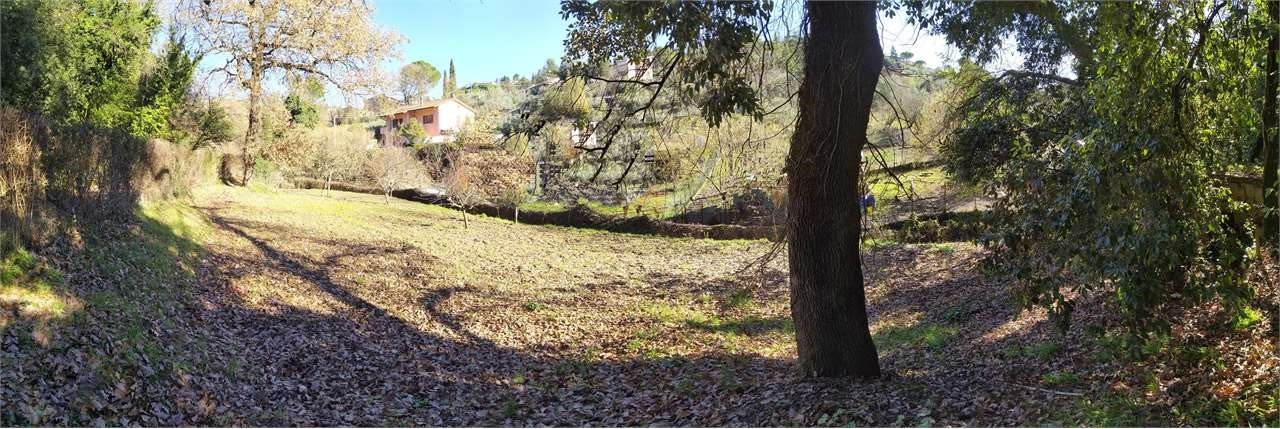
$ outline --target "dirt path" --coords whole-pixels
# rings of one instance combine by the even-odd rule
[[[673,239],[512,224],[506,221],[473,217],[466,229],[457,213],[436,207],[341,192],[295,191],[259,193],[218,187],[199,193],[195,204],[217,229],[203,243],[207,252],[196,295],[198,320],[219,350],[224,373],[209,377],[223,423],[261,425],[843,425],[1021,425],[1037,423],[1069,406],[1090,381],[1047,389],[1039,385],[1048,368],[1082,366],[1080,345],[1051,343],[1042,314],[1015,318],[1004,292],[973,275],[975,250],[966,245],[882,248],[868,254],[870,312],[887,378],[871,382],[797,380],[791,369],[794,356],[783,260],[738,277],[733,273],[769,250],[770,242]]]

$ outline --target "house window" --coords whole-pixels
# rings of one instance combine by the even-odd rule
[[[433,123],[434,121],[434,116],[433,114],[429,114],[422,117],[422,121],[424,125]]]

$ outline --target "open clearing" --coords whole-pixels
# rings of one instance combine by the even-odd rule
[[[241,376],[231,409],[276,408],[285,420],[260,423],[547,424],[813,424],[825,414],[889,425],[897,420],[1016,424],[1040,419],[1023,413],[1050,411],[1056,395],[1007,384],[1038,385],[1039,373],[1016,362],[991,362],[991,352],[1014,342],[1042,342],[1024,330],[1011,339],[1011,313],[990,305],[972,306],[994,314],[943,315],[944,309],[994,301],[1001,294],[968,274],[972,251],[968,246],[889,248],[870,254],[868,264],[891,258],[903,272],[875,272],[868,291],[874,327],[881,338],[885,367],[896,374],[887,381],[868,384],[797,382],[791,368],[794,350],[788,311],[784,260],[744,277],[732,275],[768,251],[770,243],[666,239],[562,228],[515,225],[505,221],[475,218],[466,229],[457,211],[354,194],[293,191],[258,193],[217,187],[196,202],[214,225],[200,295],[207,304],[206,321],[225,328],[225,339],[243,342],[239,359],[261,373]],[[1041,410],[1024,410],[1020,403],[1036,395],[1034,402]]]
[[[794,348],[784,257],[762,266],[751,264],[771,249],[771,242],[676,239],[527,225],[473,215],[465,229],[459,211],[354,193],[311,191],[257,191],[219,186],[199,190],[190,205],[152,207],[142,234],[169,236],[155,247],[176,255],[194,254],[190,284],[179,293],[123,294],[113,300],[85,294],[90,310],[105,314],[146,314],[148,308],[179,308],[164,317],[140,316],[125,337],[151,338],[121,352],[119,342],[96,351],[48,354],[5,382],[18,390],[22,410],[28,422],[78,421],[74,410],[128,410],[109,423],[277,425],[1007,425],[1078,421],[1082,396],[1104,391],[1115,360],[1100,357],[1084,341],[1060,340],[1040,312],[1015,313],[1004,290],[973,273],[978,251],[970,244],[876,246],[865,255],[870,315],[886,378],[871,382],[802,380],[793,372]],[[105,385],[94,375],[113,372],[110,357],[122,354],[139,363],[123,383]],[[57,331],[6,347],[77,347],[100,339],[58,339]],[[66,389],[49,389],[30,371],[66,381]],[[119,326],[121,316],[100,315],[104,323]]]

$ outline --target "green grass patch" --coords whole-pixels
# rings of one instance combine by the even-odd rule
[[[124,345],[153,362],[165,361],[152,332],[155,326],[164,332],[174,321],[174,312],[181,311],[180,301],[196,281],[196,275],[203,253],[199,240],[211,231],[211,226],[202,214],[180,201],[166,201],[142,205],[136,212],[139,229],[120,235],[98,236],[94,233],[86,234],[85,264],[111,281],[126,286],[94,291],[85,296],[85,301],[97,314],[110,316],[105,335],[121,340]],[[124,353],[127,362],[136,354]],[[172,368],[169,364],[160,368]]]
[[[549,213],[565,211],[566,209],[564,206],[556,202],[546,201],[530,201],[520,204],[519,207],[520,211],[524,212],[539,213]]]
[[[870,190],[875,196],[878,203],[882,201],[889,202],[895,199],[908,199],[911,191],[920,196],[927,196],[940,193],[941,188],[948,180],[946,174],[940,166],[931,168],[911,171],[898,174],[898,181],[886,174],[877,174],[867,179]],[[898,186],[900,181],[903,186]]]
[[[645,306],[644,311],[656,320],[669,325],[682,325],[709,332],[725,335],[740,335],[753,336],[773,332],[793,333],[795,328],[790,318],[782,317],[771,317],[749,316],[738,318],[724,318],[692,309],[661,303],[656,303]]]
[[[73,299],[57,292],[52,285],[42,279],[38,279],[24,284],[11,284],[0,286],[0,302],[15,304],[20,314],[25,317],[50,318],[62,318],[68,315],[68,307],[72,305]],[[1,318],[0,325],[4,324]]]
[[[794,333],[795,328],[791,319],[786,317],[770,318],[755,316],[748,316],[743,318],[726,320],[717,319],[709,323],[691,323],[691,325],[699,329],[731,335],[740,335],[753,336],[773,332]]]
[[[950,255],[956,253],[957,250],[954,244],[948,243],[929,243],[926,248],[930,251]]]
[[[916,324],[908,327],[901,327],[893,326],[882,329],[874,335],[873,339],[878,348],[882,350],[890,350],[906,346],[923,346],[932,349],[940,349],[959,331],[955,328],[947,327],[934,324]]]
[[[1041,380],[1042,384],[1051,387],[1076,385],[1080,382],[1079,377],[1072,373],[1067,371],[1056,371],[1042,375]]]
[[[64,283],[61,272],[40,262],[32,253],[18,246],[11,246],[0,255],[0,303],[11,306],[17,310],[17,319],[13,319],[4,313],[0,313],[0,332],[5,331],[15,322],[32,327],[37,331],[48,332],[50,321],[63,319],[75,312],[79,307],[79,301],[58,288]]]
[[[1144,426],[1146,422],[1146,414],[1140,401],[1130,397],[1113,394],[1108,394],[1098,398],[1088,398],[1077,401],[1073,410],[1067,411],[1072,414],[1067,420],[1077,422],[1066,426],[1111,427],[1129,427]]]
[[[614,204],[607,204],[588,200],[584,198],[580,198],[575,202],[597,214],[608,217],[631,217],[643,215],[653,218],[667,218],[674,214],[669,205],[670,198],[668,193],[658,195],[646,194],[636,198],[626,205]]]
[[[1058,354],[1062,348],[1060,344],[1052,342],[1045,342],[1042,343],[1031,345],[1024,348],[1025,355],[1037,358],[1041,360],[1049,360]]]
[[[645,358],[653,360],[663,359],[671,354],[668,351],[658,346],[654,341],[661,332],[659,328],[645,328],[639,330],[632,334],[625,347],[628,351],[638,354],[643,354]]]
[[[886,247],[897,245],[899,244],[897,241],[891,238],[864,238],[862,241],[863,250],[869,250]]]
[[[1246,330],[1256,325],[1262,321],[1263,317],[1262,312],[1247,306],[1242,308],[1233,316],[1232,323],[1233,329],[1240,330]]]
[[[30,272],[36,270],[37,262],[33,255],[24,249],[19,247],[6,252],[0,262],[0,283],[5,285],[14,284],[23,278],[28,276]]]
[[[1050,360],[1060,352],[1062,348],[1060,344],[1053,342],[1043,342],[1029,345],[1021,345],[1015,344],[1006,348],[1003,353],[1007,357],[1032,357],[1044,361]]]
[[[734,309],[748,307],[752,302],[752,292],[744,288],[735,290],[727,296],[724,302],[725,308]]]

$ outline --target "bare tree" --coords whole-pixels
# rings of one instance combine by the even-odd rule
[[[397,54],[397,47],[402,39],[397,33],[376,27],[372,21],[372,7],[369,2],[341,0],[181,0],[177,17],[197,35],[203,51],[224,56],[227,61],[215,70],[242,84],[249,92],[249,111],[243,151],[243,182],[248,183],[262,128],[261,112],[264,80],[289,73],[317,76],[350,94],[385,82],[376,74],[380,60]]]
[[[312,171],[325,181],[325,191],[329,190],[333,181],[346,179],[355,176],[359,171],[362,163],[366,157],[363,148],[356,145],[348,139],[340,138],[331,134],[329,137],[319,142],[312,158]]]
[[[459,164],[450,169],[441,183],[446,191],[448,200],[461,211],[464,224],[464,228],[469,228],[469,224],[466,211],[483,201],[484,197],[482,188],[476,184],[473,176],[468,170],[467,166]]]
[[[384,193],[384,201],[389,202],[389,197],[392,192],[402,187],[423,185],[429,180],[424,168],[408,149],[397,147],[379,147],[374,149],[365,166],[365,173],[368,179],[377,185]]]

